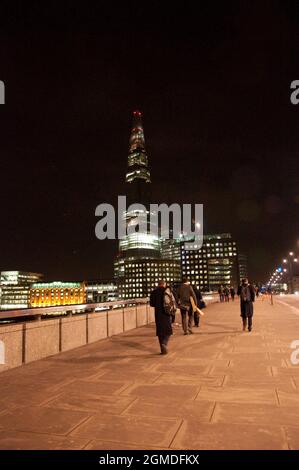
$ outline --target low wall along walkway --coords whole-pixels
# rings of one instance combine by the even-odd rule
[[[0,325],[0,372],[15,367],[91,343],[146,325],[154,321],[154,311],[147,303],[143,304],[95,313],[84,313],[71,316],[27,322],[7,324]]]

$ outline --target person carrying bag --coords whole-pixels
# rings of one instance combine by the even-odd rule
[[[183,278],[183,281],[178,290],[178,294],[179,306],[181,313],[182,320],[182,324],[184,335],[193,334],[192,328],[193,318],[193,311],[190,300],[191,296],[196,306],[197,306],[197,300],[194,291],[187,278]],[[188,322],[187,319],[187,314],[188,316]]]
[[[204,316],[204,312],[202,312],[202,310],[196,305],[192,296],[190,297],[190,301],[193,313],[194,314],[195,312],[199,314],[200,316]]]

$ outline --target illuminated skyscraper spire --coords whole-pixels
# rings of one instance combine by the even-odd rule
[[[142,122],[142,115],[140,111],[133,111],[133,124],[129,144],[128,166],[128,170],[126,176],[126,182],[131,183],[135,181],[142,181],[147,183],[151,183],[150,177],[150,173],[148,167],[148,159],[146,154],[145,145],[144,134]]]

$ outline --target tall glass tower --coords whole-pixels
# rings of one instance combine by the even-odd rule
[[[133,122],[131,134],[129,142],[128,169],[126,176],[126,182],[128,183],[137,182],[150,183],[150,172],[148,166],[148,160],[145,148],[145,144],[143,127],[142,122],[142,115],[140,111],[133,111]]]
[[[150,188],[151,181],[147,155],[145,145],[144,132],[142,122],[142,115],[140,111],[133,111],[133,117],[132,128],[129,143],[128,166],[126,175],[127,191],[127,204],[128,208],[132,204],[142,204],[146,210],[128,210],[124,215],[126,222],[126,227],[132,229],[133,233],[128,234],[124,239],[120,240],[119,247],[120,252],[127,257],[132,256],[136,258],[151,257],[160,257],[160,241],[158,237],[150,234],[149,229]],[[145,229],[139,229],[133,231],[138,224],[138,218],[144,217],[148,222]]]
[[[161,258],[161,241],[158,235],[151,234],[149,230],[150,208],[150,193],[151,179],[145,143],[141,111],[134,111],[132,127],[129,142],[128,164],[126,176],[127,190],[127,208],[132,204],[142,204],[145,209],[139,209],[127,210],[123,215],[126,223],[127,235],[119,241],[119,253],[115,262],[115,278],[117,282],[120,298],[130,298],[147,297],[159,279],[165,279],[169,282],[175,282],[180,276],[180,269],[179,262]],[[139,217],[146,218],[147,222],[140,230]]]

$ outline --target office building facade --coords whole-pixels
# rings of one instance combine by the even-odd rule
[[[2,271],[0,277],[0,286],[1,306],[1,310],[20,309],[24,308],[28,308],[29,304],[30,290],[31,285],[36,282],[41,280],[43,276],[39,273],[26,272],[22,271]]]
[[[236,287],[239,283],[239,271],[237,245],[229,233],[222,234],[204,235],[203,246],[197,250],[187,250],[184,240],[180,242],[181,256],[181,262],[182,276],[187,277],[193,283],[199,287],[201,291],[217,291],[220,285],[232,285]]]
[[[86,295],[84,283],[74,282],[65,282],[55,281],[57,282],[43,283],[35,283],[31,286],[30,291],[29,303],[30,307],[45,307],[67,305],[82,304],[86,304]]]
[[[121,268],[123,270],[122,281],[119,286],[119,294],[120,298],[125,299],[143,298],[149,296],[151,292],[157,285],[158,279],[164,279],[169,285],[173,285],[180,281],[181,277],[181,271],[180,262],[175,260],[155,259],[126,259]]]
[[[87,303],[98,303],[110,301],[114,301],[118,300],[118,288],[116,282],[111,280],[96,280],[92,281],[85,281],[85,285],[86,299]]]

